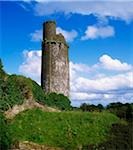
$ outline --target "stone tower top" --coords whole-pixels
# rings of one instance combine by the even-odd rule
[[[54,21],[46,21],[43,25],[43,40],[52,40],[56,35],[56,22]]]

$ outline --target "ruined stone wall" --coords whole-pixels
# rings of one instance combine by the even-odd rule
[[[45,25],[45,29],[43,30],[47,30],[49,31],[51,36],[49,38],[48,32],[46,31],[44,31],[44,36],[47,38],[44,38],[44,40],[42,44],[42,82],[42,86],[46,92],[54,92],[61,93],[67,96],[69,96],[69,64],[68,51],[68,47],[66,42],[62,34],[57,34],[59,35],[53,34],[55,32],[53,32],[48,29],[48,21],[46,26],[46,23]],[[51,26],[53,23],[50,22],[50,29],[54,30],[53,27],[55,26]]]

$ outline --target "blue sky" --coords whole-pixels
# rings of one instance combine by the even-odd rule
[[[71,96],[72,104],[77,106],[84,102],[96,104],[101,103],[105,105],[111,102],[119,101],[124,103],[127,102],[133,102],[133,53],[133,1],[113,1],[109,2],[103,1],[72,1],[57,1],[9,1],[0,1],[0,57],[2,59],[6,72],[20,74],[30,77],[40,83],[40,66],[42,30],[42,23],[47,20],[56,20],[57,26],[57,33],[59,32],[63,34],[69,44],[70,68],[70,76]]]

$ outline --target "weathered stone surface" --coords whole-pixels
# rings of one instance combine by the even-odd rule
[[[22,141],[24,142],[19,142],[13,145],[11,149],[12,150],[61,150],[61,148],[50,147],[45,145],[40,145],[32,142],[26,141]]]
[[[41,84],[43,89],[48,93],[52,92],[61,93],[67,96],[69,96],[69,65],[68,50],[68,46],[63,35],[61,34],[56,34],[56,29],[55,22],[53,22],[49,21],[51,22],[47,22],[43,25],[45,26],[43,33],[42,52],[42,65],[41,80]]]
[[[40,108],[42,110],[46,112],[60,112],[60,110],[56,109],[46,106],[42,105],[38,103],[32,99],[28,99],[30,100],[25,100],[25,102],[21,105],[16,105],[12,107],[14,108],[11,108],[8,110],[4,112],[6,118],[8,119],[12,119],[18,114],[23,111],[30,109],[36,108]]]

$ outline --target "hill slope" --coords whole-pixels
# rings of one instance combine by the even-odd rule
[[[43,112],[42,110],[38,109],[31,109],[33,110],[28,110],[19,114],[12,120],[10,125],[10,129],[12,133],[13,140],[22,141],[30,141],[41,144],[48,145],[46,146],[58,147],[66,149],[75,149],[75,148],[90,144],[97,144],[102,142],[108,137],[106,137],[112,124],[118,122],[119,120],[115,115],[108,113],[97,113],[69,112]]]

